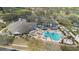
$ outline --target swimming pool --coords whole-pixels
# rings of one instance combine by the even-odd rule
[[[47,40],[48,36],[49,38],[50,36],[51,40],[58,41],[62,38],[62,35],[55,32],[50,32],[46,31],[44,32],[43,33],[43,34]]]

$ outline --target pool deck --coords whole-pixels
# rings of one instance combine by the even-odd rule
[[[32,33],[36,36],[33,36],[34,38],[39,39],[45,41],[49,41],[56,42],[61,42],[62,39],[61,39],[57,41],[50,39],[52,38],[47,38],[47,40],[46,39],[42,34],[42,33],[46,31],[60,33],[58,34],[62,34],[62,32],[58,30],[50,30],[52,29],[45,30],[37,29],[39,30],[35,31],[35,33]],[[32,35],[31,34],[31,36],[32,36]]]

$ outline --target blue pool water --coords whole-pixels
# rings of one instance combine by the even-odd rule
[[[47,32],[43,32],[43,34],[47,40],[48,37],[50,37],[52,40],[59,41],[62,36],[62,35],[54,32],[50,32],[46,31]]]

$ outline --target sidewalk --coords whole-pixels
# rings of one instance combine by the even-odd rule
[[[12,46],[23,47],[29,47],[26,45],[22,45],[12,44]]]

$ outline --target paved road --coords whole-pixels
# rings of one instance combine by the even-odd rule
[[[1,48],[0,46],[0,51],[18,51],[20,50],[13,49],[9,48],[11,49],[7,48]]]

